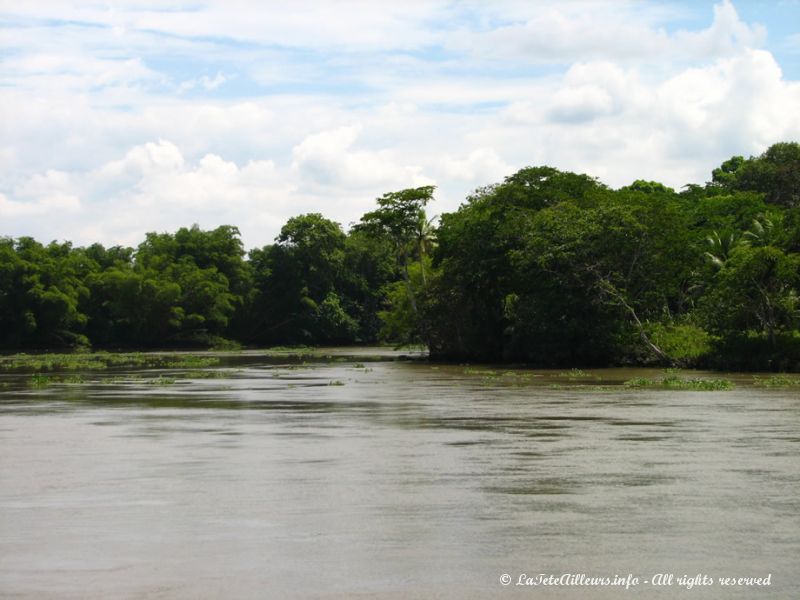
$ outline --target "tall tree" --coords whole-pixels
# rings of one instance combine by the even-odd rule
[[[388,193],[377,199],[378,209],[365,214],[358,225],[353,229],[378,237],[384,237],[393,243],[397,263],[404,282],[406,293],[403,303],[407,302],[411,309],[411,320],[401,319],[407,322],[403,329],[416,332],[424,339],[428,339],[418,304],[418,298],[421,291],[420,286],[411,275],[411,265],[416,261],[420,266],[422,287],[427,284],[425,269],[426,251],[430,246],[432,232],[424,208],[433,198],[435,186],[424,186],[406,189],[396,192]],[[397,307],[399,298],[395,292],[394,303]]]
[[[251,253],[258,290],[255,305],[261,315],[258,319],[261,328],[253,333],[257,340],[269,343],[348,343],[354,341],[358,333],[358,324],[348,312],[340,291],[344,266],[346,237],[339,224],[325,218],[318,212],[291,218],[283,227],[275,244]]]

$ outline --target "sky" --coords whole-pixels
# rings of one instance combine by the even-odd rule
[[[0,0],[0,236],[136,246],[148,231],[171,231],[196,223],[206,230],[224,224],[238,225],[247,249],[271,243],[289,217],[317,211],[349,228],[383,193],[424,185],[438,186],[429,214],[454,211],[476,188],[500,181],[524,166],[543,165],[589,174],[616,188],[644,178],[675,187],[708,181],[711,170],[732,155],[756,156],[777,141],[800,141],[800,0],[707,1],[382,0],[226,1],[102,0],[81,2]]]

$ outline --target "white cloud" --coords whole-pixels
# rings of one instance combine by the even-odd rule
[[[441,161],[441,167],[445,176],[458,180],[469,182],[476,186],[491,182],[500,181],[506,176],[513,172],[514,168],[503,160],[492,147],[479,147],[472,151],[462,158],[457,158],[446,156]]]
[[[412,187],[433,183],[422,174],[422,167],[402,164],[395,159],[392,152],[388,150],[369,151],[352,149],[360,133],[361,126],[343,126],[335,129],[312,134],[308,136],[292,150],[293,159],[292,169],[298,173],[302,182],[314,188],[336,187],[345,189],[372,188],[379,186],[393,186]]]
[[[76,212],[81,210],[81,203],[78,197],[66,193],[54,192],[29,201],[9,200],[4,194],[0,194],[0,217],[9,218],[47,215],[51,218],[57,218],[65,212]]]
[[[634,105],[638,102],[642,87],[636,70],[626,71],[611,62],[593,62],[591,63],[578,63],[569,68],[560,87],[550,95],[550,106],[546,113],[552,120],[570,123],[579,123],[618,113]]]
[[[216,77],[210,78],[207,74],[199,78],[184,81],[178,86],[181,91],[186,91],[194,89],[200,86],[206,90],[209,91],[215,90],[230,79],[221,72],[217,72]]]
[[[10,218],[25,216],[38,216],[47,214],[51,216],[58,214],[64,210],[73,211],[80,209],[80,203],[79,199],[73,196],[65,195],[56,195],[47,197],[35,202],[21,202],[10,200],[0,193],[0,216]]]
[[[665,121],[673,126],[676,132],[673,142],[674,153],[696,157],[718,152],[725,147],[755,147],[761,149],[783,138],[800,139],[800,116],[796,109],[800,104],[800,84],[782,81],[781,70],[769,52],[752,50],[734,58],[721,60],[707,67],[690,69],[670,79],[659,88],[657,106],[663,112]]]
[[[529,14],[512,23],[484,31],[462,30],[448,39],[453,48],[471,51],[475,57],[522,58],[532,62],[559,63],[584,60],[588,56],[598,59],[640,62],[644,60],[669,58],[669,62],[691,59],[707,60],[736,53],[744,48],[757,47],[765,42],[766,32],[762,26],[743,24],[730,0],[724,0],[714,7],[714,20],[708,28],[698,31],[679,31],[669,34],[663,27],[654,27],[636,4],[593,2],[569,2],[537,7]]]
[[[141,238],[146,231],[176,228],[197,221],[213,226],[225,223],[238,225],[260,244],[269,241],[285,221],[299,212],[320,210],[319,202],[327,200],[334,204],[326,214],[345,223],[350,222],[353,205],[365,212],[374,198],[389,186],[402,187],[426,184],[432,181],[419,175],[419,168],[393,163],[389,151],[368,152],[351,148],[358,135],[357,126],[309,135],[295,147],[295,162],[280,170],[272,160],[249,160],[241,166],[210,152],[196,161],[187,161],[177,145],[164,139],[132,147],[122,158],[109,161],[92,170],[70,174],[54,171],[33,175],[15,188],[12,200],[4,196],[0,202],[0,214],[12,218],[23,218],[41,215],[47,211],[62,212],[86,208],[81,218],[70,219],[68,215],[52,216],[60,234],[82,244],[92,242],[83,236],[91,233],[107,244],[119,239],[129,240],[133,231]],[[84,224],[87,212],[104,225]],[[266,224],[268,237],[256,229]],[[55,237],[51,229],[45,237]]]
[[[184,166],[184,159],[180,151],[173,143],[160,139],[157,143],[149,143],[131,149],[123,159],[111,162],[101,167],[100,172],[103,177],[113,178],[134,176],[134,178],[166,172],[178,171]]]
[[[800,138],[800,84],[787,80],[768,49],[764,28],[742,21],[729,1],[699,9],[686,5],[603,1],[455,3],[433,0],[408,3],[330,2],[245,4],[211,1],[165,11],[160,2],[72,3],[44,0],[4,9],[26,26],[5,28],[2,40],[0,114],[14,116],[0,120],[0,234],[72,239],[78,242],[137,243],[145,231],[174,229],[195,222],[208,227],[227,223],[241,226],[246,246],[269,243],[289,216],[318,211],[346,225],[371,208],[375,198],[388,191],[434,183],[438,186],[433,214],[455,209],[473,188],[497,181],[521,167],[537,163],[590,173],[617,187],[638,178],[659,180],[674,187],[707,179],[712,168],[733,154],[757,154],[776,141]],[[691,30],[674,26],[676,21],[694,23]]]
[[[55,220],[65,213],[72,213],[80,211],[82,207],[71,175],[62,171],[49,170],[42,174],[36,174],[14,189],[12,200],[0,194],[0,216],[9,218],[42,215]]]
[[[242,42],[260,42],[266,38],[275,44],[308,48],[338,46],[350,48],[383,49],[387,47],[411,48],[431,40],[433,35],[421,24],[447,12],[445,3],[424,1],[401,3],[372,2],[367,0],[344,0],[333,3],[323,0],[308,0],[304,2],[277,0],[256,3],[249,0],[219,0],[181,6],[156,2],[126,1],[112,4],[81,2],[66,3],[59,0],[38,0],[13,7],[13,13],[30,17],[92,23],[105,26],[113,36],[124,38],[138,31],[150,31],[166,33],[172,36],[228,38]]]

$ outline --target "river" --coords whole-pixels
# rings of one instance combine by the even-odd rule
[[[84,383],[30,387],[24,374],[2,374],[0,394],[0,596],[6,598],[129,599],[266,598],[533,598],[604,599],[616,598],[789,599],[800,591],[800,394],[798,388],[766,389],[751,385],[749,376],[732,377],[739,385],[730,391],[627,389],[621,382],[657,371],[595,370],[580,372],[497,370],[402,360],[392,351],[339,350],[324,358],[300,360],[251,352],[223,355],[212,377],[183,376],[168,369],[130,369],[84,374]],[[638,578],[636,585],[517,585],[539,575]],[[769,586],[720,586],[719,577],[768,577]],[[688,587],[700,574],[714,579],[714,585]],[[152,385],[151,377],[163,377],[166,385]]]

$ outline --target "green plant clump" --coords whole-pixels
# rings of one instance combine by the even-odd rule
[[[563,372],[559,373],[559,377],[565,377],[570,379],[574,379],[590,377],[590,374],[578,368],[574,368],[567,372]]]
[[[102,370],[113,367],[146,367],[185,368],[203,368],[215,365],[220,362],[220,358],[189,355],[169,355],[140,353],[119,353],[99,352],[97,353],[52,353],[33,355],[23,353],[0,358],[0,371],[23,370],[36,372],[53,371]]]
[[[30,355],[24,353],[0,358],[0,370],[28,370],[38,372],[42,371],[65,370],[94,369],[102,369],[106,367],[106,363],[99,356],[88,354],[52,354]]]
[[[724,379],[682,378],[673,375],[669,375],[660,379],[642,378],[636,378],[626,381],[625,386],[633,388],[659,388],[677,390],[700,391],[717,391],[734,389],[734,385],[731,381]]]
[[[754,376],[754,385],[765,387],[789,387],[800,386],[800,378],[790,376],[783,374],[773,375],[769,377],[762,377]]]
[[[200,370],[196,371],[189,371],[177,374],[177,377],[184,379],[219,379],[224,378],[228,375],[225,371],[213,370]]]
[[[176,384],[177,382],[176,378],[160,376],[146,381],[147,384],[157,386],[163,386]]]
[[[35,374],[30,378],[29,383],[31,387],[39,388],[46,387],[51,384],[51,379],[48,375]]]

